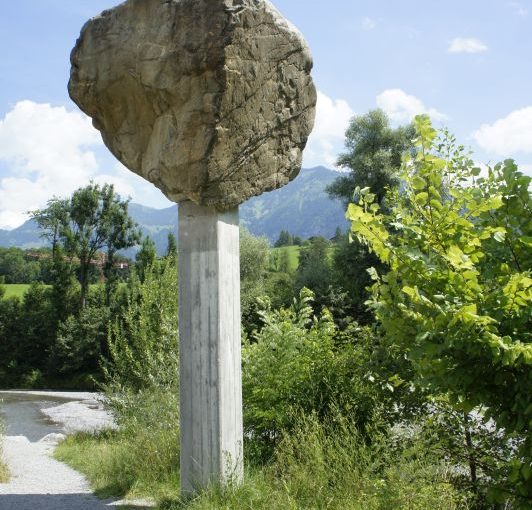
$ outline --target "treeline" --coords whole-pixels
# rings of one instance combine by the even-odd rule
[[[25,249],[14,247],[0,247],[0,278],[6,284],[29,284],[40,282],[47,285],[52,285],[54,276],[53,269],[53,254],[51,248]],[[89,283],[94,284],[104,281],[103,267],[105,262],[106,254],[99,251],[91,262],[89,270]],[[125,281],[128,276],[128,271],[132,261],[126,257],[116,254],[114,264],[120,280]],[[79,261],[74,258],[70,263],[75,274],[79,272]]]

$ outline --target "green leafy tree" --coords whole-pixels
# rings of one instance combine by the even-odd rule
[[[250,331],[256,326],[256,299],[265,294],[265,278],[269,263],[269,258],[270,246],[268,240],[264,237],[257,237],[252,235],[244,228],[240,228],[240,267],[241,289],[241,305],[244,329]]]
[[[156,245],[152,239],[149,236],[143,239],[140,250],[136,253],[136,262],[135,266],[137,274],[141,282],[143,282],[147,273],[149,269],[153,267],[157,259]]]
[[[290,246],[294,244],[292,235],[287,231],[286,230],[282,230],[277,241],[276,241],[274,245],[275,247],[279,247]]]
[[[387,267],[389,272],[380,276],[374,271],[372,306],[389,342],[401,346],[413,365],[420,384],[427,385],[436,393],[448,393],[455,408],[466,413],[477,407],[509,435],[515,435],[520,451],[507,465],[507,483],[503,489],[493,489],[490,496],[500,502],[510,495],[529,501],[532,496],[531,434],[532,414],[530,391],[532,376],[532,332],[531,325],[532,301],[532,213],[529,177],[520,173],[512,159],[489,169],[487,176],[482,177],[469,156],[446,133],[440,141],[427,116],[417,116],[416,121],[418,154],[413,158],[406,157],[403,166],[401,191],[392,194],[389,212],[381,211],[377,196],[368,189],[360,190],[360,203],[349,205],[347,216],[351,222],[353,234],[366,243]]]
[[[339,413],[350,420],[360,433],[368,438],[374,430],[398,419],[398,401],[403,400],[402,411],[413,406],[408,385],[393,387],[396,379],[390,379],[401,370],[393,352],[381,347],[371,329],[353,324],[348,332],[340,332],[327,309],[315,316],[313,309],[314,294],[307,289],[302,289],[298,297],[294,299],[290,307],[274,310],[267,306],[261,312],[264,327],[244,343],[243,354],[243,384],[245,427],[251,436],[262,438],[266,443],[275,442],[281,433],[294,427],[295,411],[309,415],[314,414],[321,419]]]
[[[59,199],[54,197],[47,202],[47,207],[42,210],[38,210],[31,213],[32,219],[37,222],[42,231],[41,236],[49,241],[52,247],[52,255],[54,259],[56,255],[56,249],[60,243],[63,232],[65,227],[68,223],[69,205],[69,199]]]
[[[415,151],[412,143],[415,133],[413,125],[392,128],[386,114],[382,110],[378,109],[353,118],[346,132],[345,144],[347,151],[339,156],[337,166],[350,170],[348,174],[339,177],[326,189],[332,198],[340,199],[347,204],[353,199],[353,194],[356,188],[370,187],[376,195],[376,199],[379,204],[383,202],[387,189],[397,186],[402,157],[404,151]]]
[[[133,272],[127,304],[110,328],[108,339],[110,362],[105,364],[106,384],[111,395],[117,391],[136,392],[148,389],[175,389],[178,384],[179,363],[178,348],[178,307],[177,268],[171,259],[164,259],[158,264],[152,264],[146,267],[143,280],[139,280]]]
[[[315,294],[316,304],[321,305],[326,304],[326,296],[332,283],[332,272],[330,258],[330,243],[324,238],[320,236],[311,239],[308,245],[301,248],[299,255],[299,263],[295,278],[295,290],[297,294],[304,287],[309,289]]]
[[[18,248],[0,248],[0,276],[4,277],[6,283],[15,284],[26,284],[39,280],[41,273],[41,267],[39,263],[31,260],[27,260],[24,251]]]
[[[168,235],[167,248],[166,253],[166,257],[172,258],[177,261],[177,244],[175,235],[171,232]]]
[[[377,256],[369,252],[365,244],[346,234],[338,238],[332,257],[332,266],[334,286],[337,290],[345,292],[345,314],[360,323],[368,324],[373,322],[374,318],[372,311],[368,309],[366,302],[370,295],[368,288],[373,284],[367,269],[374,267],[380,270],[383,266]]]
[[[116,194],[112,185],[105,184],[101,187],[95,183],[91,184],[74,192],[69,201],[54,199],[49,202],[46,209],[33,212],[32,216],[41,226],[45,231],[44,235],[49,237],[57,243],[57,235],[62,243],[65,253],[79,260],[80,303],[81,308],[85,307],[90,279],[90,270],[95,257],[100,250],[106,249],[107,253],[106,271],[109,277],[114,261],[114,256],[118,250],[129,248],[137,244],[139,240],[139,233],[133,221],[128,213],[128,201],[123,201]]]

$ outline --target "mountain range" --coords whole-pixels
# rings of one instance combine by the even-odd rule
[[[253,234],[267,237],[272,244],[278,237],[281,230],[285,230],[304,239],[314,236],[332,237],[339,226],[343,231],[347,226],[344,208],[341,202],[329,199],[325,189],[339,174],[322,166],[310,169],[303,169],[297,178],[283,188],[252,198],[240,207],[241,224]],[[130,214],[140,227],[144,235],[149,235],[154,241],[160,254],[166,250],[168,232],[177,232],[177,205],[162,209],[157,209],[130,202],[129,207]],[[35,222],[30,220],[14,230],[0,230],[0,246],[7,247],[33,248],[44,246],[45,242],[40,236],[41,232]]]

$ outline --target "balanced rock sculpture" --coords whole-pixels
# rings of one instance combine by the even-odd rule
[[[108,148],[129,169],[153,183],[172,201],[190,200],[197,204],[227,210],[253,196],[285,185],[297,175],[301,167],[302,152],[314,122],[316,92],[311,78],[312,58],[307,45],[299,32],[266,0],[129,0],[91,20],[85,25],[71,57],[72,68],[69,90],[72,99],[90,116]]]
[[[310,74],[312,61],[309,49],[299,32],[266,0],[129,0],[86,23],[71,55],[70,97],[90,116],[108,148],[129,169],[158,186],[168,198],[179,204],[179,285],[181,486],[184,493],[192,493],[212,483],[225,483],[241,480],[243,450],[240,337],[239,223],[238,206],[248,198],[285,185],[299,173],[303,151],[314,122],[316,93]]]

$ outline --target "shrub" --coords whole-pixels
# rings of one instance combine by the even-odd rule
[[[244,426],[247,434],[271,444],[275,443],[282,432],[293,428],[294,409],[324,417],[337,408],[350,415],[361,431],[368,432],[377,424],[383,403],[379,401],[381,393],[370,374],[366,349],[371,332],[368,328],[353,328],[351,332],[361,342],[339,343],[337,330],[328,311],[324,310],[318,318],[313,315],[312,304],[313,294],[304,288],[299,297],[290,308],[273,311],[269,309],[262,312],[263,328],[244,344],[243,359]]]
[[[144,389],[164,389],[171,388],[177,392],[179,371],[178,338],[177,268],[174,259],[166,259],[145,269],[143,282],[133,277],[127,305],[121,316],[116,319],[110,330],[108,340],[110,363],[105,364],[106,382],[105,388],[110,397],[117,391],[129,391],[134,393]]]

